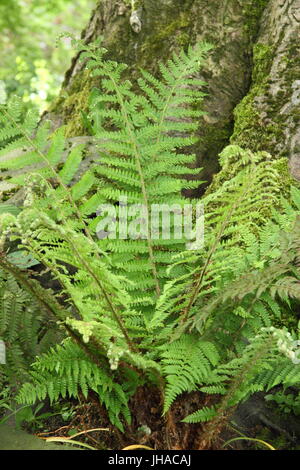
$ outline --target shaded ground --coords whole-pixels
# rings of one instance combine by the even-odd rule
[[[146,387],[140,387],[130,403],[132,422],[130,426],[125,426],[126,430],[124,434],[111,425],[104,409],[100,406],[96,396],[92,394],[77,407],[76,414],[67,426],[50,426],[52,431],[49,435],[68,437],[68,433],[72,428],[81,432],[100,427],[109,428],[108,432],[99,431],[88,433],[75,439],[86,443],[99,450],[104,449],[120,450],[127,446],[140,444],[161,450],[198,450],[203,436],[203,427],[200,423],[191,425],[180,422],[184,417],[204,406],[211,406],[219,398],[198,393],[184,394],[173,405],[170,412],[162,418],[162,409],[157,390]],[[283,416],[274,405],[267,403],[264,399],[263,394],[258,393],[238,407],[227,423],[223,427],[213,446],[210,450],[223,450],[223,445],[229,440],[240,436],[263,439],[279,450],[286,450],[299,449],[300,441],[300,425],[299,418],[291,414]],[[228,445],[225,449],[232,450],[267,450],[261,445],[257,445],[251,441],[241,440]]]
[[[80,432],[85,433],[75,437],[74,440],[87,444],[97,450],[120,450],[127,446],[134,445],[145,445],[157,450],[196,450],[200,448],[205,427],[199,423],[191,425],[180,422],[184,417],[200,408],[213,405],[218,398],[209,396],[199,393],[184,394],[173,405],[170,411],[166,416],[162,417],[162,409],[157,389],[148,387],[140,387],[130,403],[132,422],[130,426],[125,425],[126,432],[122,433],[110,424],[106,411],[101,406],[95,394],[90,393],[88,399],[81,398],[80,402],[72,400],[74,412],[68,423],[64,421],[59,413],[53,415],[43,422],[42,431],[33,431],[36,437],[25,431],[16,430],[13,421],[0,426],[0,450],[63,450],[80,449],[76,446],[64,446],[57,444],[44,442],[46,437],[60,437],[69,438],[71,434]],[[300,425],[299,418],[291,414],[287,416],[278,413],[278,409],[264,400],[263,394],[258,393],[237,408],[231,417],[221,427],[214,443],[209,450],[223,450],[225,442],[241,436],[262,439],[272,445],[278,450],[288,450],[299,449],[300,443]],[[247,440],[239,440],[228,444],[224,449],[233,450],[266,450],[266,446]],[[51,408],[49,404],[45,404],[46,411]],[[107,428],[99,430],[94,428]]]
[[[17,430],[9,424],[4,424],[0,426],[0,450],[74,450],[74,447],[68,446],[63,446],[51,443],[46,443],[45,441],[27,433],[27,432],[21,430]]]
[[[111,425],[105,410],[99,403],[97,396],[91,392],[87,400],[82,400],[80,404],[76,406],[76,414],[67,425],[60,425],[56,419],[52,424],[50,419],[47,423],[48,432],[39,434],[45,436],[55,436],[68,437],[72,431],[85,431],[86,434],[76,437],[76,441],[81,441],[99,450],[119,450],[131,445],[145,445],[156,450],[197,450],[203,434],[202,424],[190,424],[182,423],[183,418],[204,406],[210,406],[216,398],[197,393],[184,394],[175,402],[168,414],[162,417],[162,405],[157,388],[145,387],[139,388],[130,402],[132,421],[130,425],[124,423],[125,433],[120,432],[116,427]],[[221,449],[224,440],[217,440],[214,450]],[[106,428],[107,431],[89,431],[96,428]]]

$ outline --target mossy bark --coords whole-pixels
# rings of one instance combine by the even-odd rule
[[[289,158],[291,174],[300,180],[300,63],[299,59],[300,47],[299,39],[300,25],[300,0],[271,0],[262,16],[257,40],[254,46],[252,82],[250,91],[237,107],[235,111],[235,127],[231,142],[255,151],[260,150],[266,150],[276,158],[284,156]]]
[[[271,152],[275,157],[285,155],[292,158],[298,147],[300,156],[300,134],[294,132],[299,120],[300,82],[296,77],[300,67],[297,62],[299,14],[300,0],[192,0],[136,0],[135,5],[138,29],[132,23],[132,2],[128,0],[101,0],[93,12],[89,23],[81,35],[88,43],[101,35],[110,57],[129,64],[128,72],[132,81],[138,76],[141,67],[158,74],[158,62],[167,60],[173,52],[203,39],[213,44],[214,48],[201,74],[201,78],[208,84],[203,88],[207,95],[203,103],[206,114],[200,122],[198,132],[200,140],[195,149],[197,157],[196,165],[204,167],[201,177],[210,181],[212,176],[218,169],[218,154],[229,141],[254,150],[263,149]],[[76,56],[66,74],[61,93],[48,112],[56,124],[66,123],[69,137],[88,134],[83,124],[81,112],[86,109],[90,90],[97,83],[91,79]]]

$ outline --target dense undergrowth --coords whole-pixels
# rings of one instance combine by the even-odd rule
[[[53,403],[61,398],[93,397],[106,412],[109,423],[123,433],[134,423],[138,396],[149,397],[144,409],[156,407],[165,420],[166,443],[172,448],[172,433],[178,424],[178,408],[182,423],[201,423],[194,448],[212,448],[218,435],[236,406],[258,391],[270,391],[277,386],[297,386],[300,378],[298,351],[299,329],[294,307],[300,297],[299,269],[300,263],[300,190],[289,180],[286,159],[275,160],[266,152],[254,153],[236,146],[226,147],[220,157],[221,172],[201,200],[205,213],[205,239],[203,248],[188,236],[156,237],[151,230],[150,209],[159,204],[181,211],[188,202],[195,218],[199,201],[185,199],[181,191],[200,185],[194,178],[199,171],[190,169],[195,157],[189,152],[202,113],[199,109],[202,82],[196,76],[211,47],[203,43],[174,57],[165,65],[161,65],[161,81],[143,70],[138,81],[139,91],[127,80],[121,80],[125,65],[105,59],[105,51],[98,42],[89,46],[77,41],[82,58],[93,75],[99,79],[99,88],[92,91],[89,115],[83,116],[96,144],[98,159],[86,169],[84,164],[91,149],[82,145],[70,148],[62,127],[50,135],[48,123],[38,124],[38,117],[31,112],[23,113],[21,101],[14,99],[1,107],[1,130],[0,169],[9,190],[21,191],[23,205],[17,209],[4,191],[0,212],[1,249],[0,268],[0,336],[6,343],[9,361],[1,370],[1,383],[6,384],[17,377],[17,357],[26,373],[17,378],[16,401],[22,404],[32,404],[49,398]],[[120,222],[124,221],[124,203],[130,205],[128,223],[136,230],[133,238],[121,237]],[[63,340],[56,331],[51,348],[43,352],[44,337],[50,321],[59,326]],[[103,237],[104,213],[112,208],[115,216]],[[169,228],[177,228],[174,215]]]

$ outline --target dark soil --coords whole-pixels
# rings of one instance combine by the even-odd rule
[[[224,450],[224,445],[228,440],[241,436],[261,439],[271,444],[277,449],[296,449],[300,442],[300,431],[295,433],[295,426],[300,427],[299,419],[290,417],[288,422],[278,415],[278,411],[268,405],[261,395],[257,394],[236,409],[231,416],[224,420],[217,430],[216,440],[208,448],[203,446],[205,425],[181,423],[183,418],[204,406],[208,407],[213,405],[219,397],[211,397],[197,392],[182,395],[173,405],[168,415],[162,416],[162,407],[157,388],[140,387],[130,403],[132,422],[130,426],[124,423],[125,433],[121,432],[110,424],[106,411],[99,403],[96,395],[91,392],[87,400],[82,398],[80,402],[73,400],[74,416],[67,424],[60,415],[50,417],[42,428],[48,432],[39,433],[35,432],[39,437],[58,436],[69,438],[72,433],[86,431],[74,439],[80,442],[84,442],[98,450],[119,450],[131,445],[144,445],[156,450]],[[225,449],[232,450],[268,450],[263,445],[245,440],[240,440],[226,445]],[[108,431],[88,431],[96,428],[104,428]]]

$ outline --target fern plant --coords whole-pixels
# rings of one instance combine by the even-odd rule
[[[0,274],[0,338],[4,342],[6,362],[0,366],[0,383],[2,387],[6,384],[15,390],[25,381],[29,379],[29,370],[30,364],[34,361],[36,356],[47,350],[52,343],[53,345],[61,335],[56,331],[56,326],[52,319],[47,317],[46,313],[37,302],[35,298],[29,295],[19,284],[12,275],[6,275],[1,269]]]
[[[286,199],[280,193],[281,182],[280,167],[284,162],[275,162],[265,153],[255,154],[231,145],[220,157],[224,173],[230,166],[230,159],[236,159],[231,179],[223,182],[203,197],[206,213],[206,246],[196,251],[186,250],[184,238],[156,239],[150,231],[149,208],[154,204],[175,204],[180,208],[186,203],[181,190],[200,183],[186,179],[193,156],[188,153],[201,111],[195,111],[194,102],[202,99],[201,82],[196,77],[199,66],[209,49],[208,45],[199,45],[173,57],[166,66],[161,66],[162,81],[143,71],[139,81],[140,93],[134,92],[131,82],[122,80],[124,65],[104,59],[105,50],[98,43],[88,46],[78,41],[82,59],[100,81],[100,89],[92,92],[89,120],[98,146],[99,159],[86,171],[82,171],[88,150],[80,146],[68,150],[63,127],[50,136],[46,122],[36,129],[36,121],[30,113],[23,121],[20,103],[13,101],[2,108],[0,165],[7,183],[24,190],[24,205],[19,213],[6,212],[1,215],[1,250],[0,267],[16,279],[65,329],[69,338],[45,354],[38,356],[30,371],[31,380],[23,386],[18,396],[20,402],[32,403],[38,399],[85,395],[92,389],[106,408],[112,424],[124,431],[124,422],[130,422],[129,401],[141,384],[154,384],[164,402],[163,413],[170,413],[172,404],[184,391],[223,395],[218,407],[201,410],[186,418],[187,422],[210,420],[214,429],[219,429],[218,419],[256,390],[268,389],[276,384],[299,380],[299,365],[290,361],[298,355],[290,346],[288,358],[277,337],[286,333],[271,329],[275,321],[279,322],[283,309],[289,308],[289,298],[299,299],[299,232],[300,192],[296,187],[286,189]],[[125,199],[128,203],[141,204],[147,209],[138,239],[114,238],[98,238],[96,233],[104,215],[97,210],[110,203],[115,207],[116,220],[122,222]],[[22,249],[43,265],[60,286],[58,293],[47,291],[11,261],[5,249],[7,240],[18,241]],[[208,428],[209,443],[214,432]],[[282,353],[282,361],[278,361],[278,351]]]

